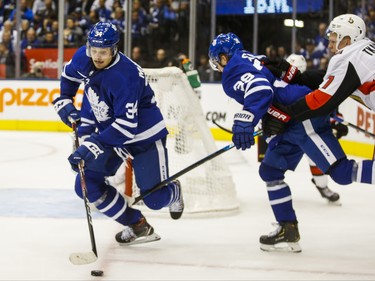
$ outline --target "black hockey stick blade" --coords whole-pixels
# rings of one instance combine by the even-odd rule
[[[75,265],[82,265],[89,264],[94,262],[98,259],[97,255],[93,252],[84,252],[78,253],[78,252],[76,253],[72,253],[69,258],[70,262]]]
[[[366,135],[368,135],[374,137],[375,137],[375,134],[372,133],[367,131],[366,130],[355,125],[346,121],[343,119],[337,116],[332,116],[334,117],[330,117],[337,121],[343,124],[353,128],[359,131],[360,131]]]
[[[172,181],[192,170],[210,160],[235,147],[233,143],[230,144],[207,156],[178,172],[172,176],[171,176],[165,180],[159,183],[140,196],[136,197],[132,205],[133,205],[144,199],[146,197],[152,193],[160,189]],[[262,130],[261,130],[254,132],[253,136],[259,136],[262,132]]]

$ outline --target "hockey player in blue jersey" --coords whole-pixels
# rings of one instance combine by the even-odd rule
[[[94,204],[99,211],[124,226],[124,230],[116,235],[115,239],[122,245],[126,245],[157,240],[161,239],[139,210],[130,207],[122,195],[106,181],[106,177],[114,175],[119,166],[131,156],[136,181],[142,194],[160,182],[168,178],[168,156],[166,146],[166,140],[168,132],[161,113],[156,103],[154,93],[147,81],[142,68],[118,50],[119,32],[114,24],[99,22],[92,27],[88,34],[87,44],[77,50],[72,59],[64,67],[61,77],[61,94],[53,103],[58,114],[64,123],[71,127],[71,119],[79,124],[78,134],[83,141],[76,151],[71,154],[68,159],[73,169],[77,171],[77,166],[80,161],[84,161],[84,168],[89,202]],[[182,216],[184,206],[180,182],[176,180],[157,191],[144,198],[145,205],[154,210],[169,206],[170,215],[174,219],[178,219]],[[84,94],[80,112],[76,109],[73,103],[77,91],[81,83],[84,83]],[[78,174],[75,184],[75,192],[82,198],[82,190]]]
[[[329,174],[334,181],[343,185],[352,183],[356,177],[357,173],[365,173],[358,182],[369,183],[372,177],[371,170],[362,171],[362,167],[369,166],[368,160],[357,162],[347,159],[339,143],[333,134],[329,121],[329,115],[300,122],[289,122],[284,131],[275,137],[267,138],[269,145],[264,158],[259,167],[259,175],[266,184],[269,200],[275,217],[278,223],[277,229],[269,234],[260,236],[261,249],[267,251],[285,251],[300,252],[301,248],[298,242],[300,238],[297,219],[292,203],[291,191],[288,185],[284,180],[286,170],[295,170],[304,153],[315,162],[322,171]],[[311,92],[310,88],[296,84],[288,84],[275,76],[262,64],[259,58],[243,49],[243,45],[240,39],[232,33],[218,35],[211,43],[209,49],[210,63],[213,69],[222,72],[222,86],[227,95],[243,105],[242,111],[234,115],[234,120],[232,129],[233,135],[232,139],[237,149],[249,149],[254,143],[254,128],[262,118],[271,115],[279,119],[288,119],[288,117],[273,107],[272,103],[288,105]]]

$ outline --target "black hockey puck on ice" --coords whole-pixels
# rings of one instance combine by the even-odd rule
[[[91,273],[92,276],[103,276],[103,271],[101,270],[92,270]]]

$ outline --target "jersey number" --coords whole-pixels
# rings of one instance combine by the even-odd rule
[[[325,89],[331,84],[334,79],[334,76],[330,76],[329,75],[328,80],[324,85],[322,88]]]
[[[132,119],[134,119],[137,114],[138,106],[137,107],[137,102],[135,103],[127,103],[126,106],[127,110],[126,114],[127,118]]]

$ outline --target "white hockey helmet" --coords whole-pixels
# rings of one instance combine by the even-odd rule
[[[305,71],[307,67],[307,63],[304,57],[304,56],[296,54],[290,54],[286,60],[292,65],[295,66],[299,69],[301,73]]]
[[[331,33],[337,34],[337,43],[336,48],[344,37],[349,36],[351,40],[351,43],[358,41],[364,38],[366,33],[366,27],[365,23],[362,18],[356,15],[352,14],[344,14],[336,17],[331,21],[327,30],[327,37]]]

